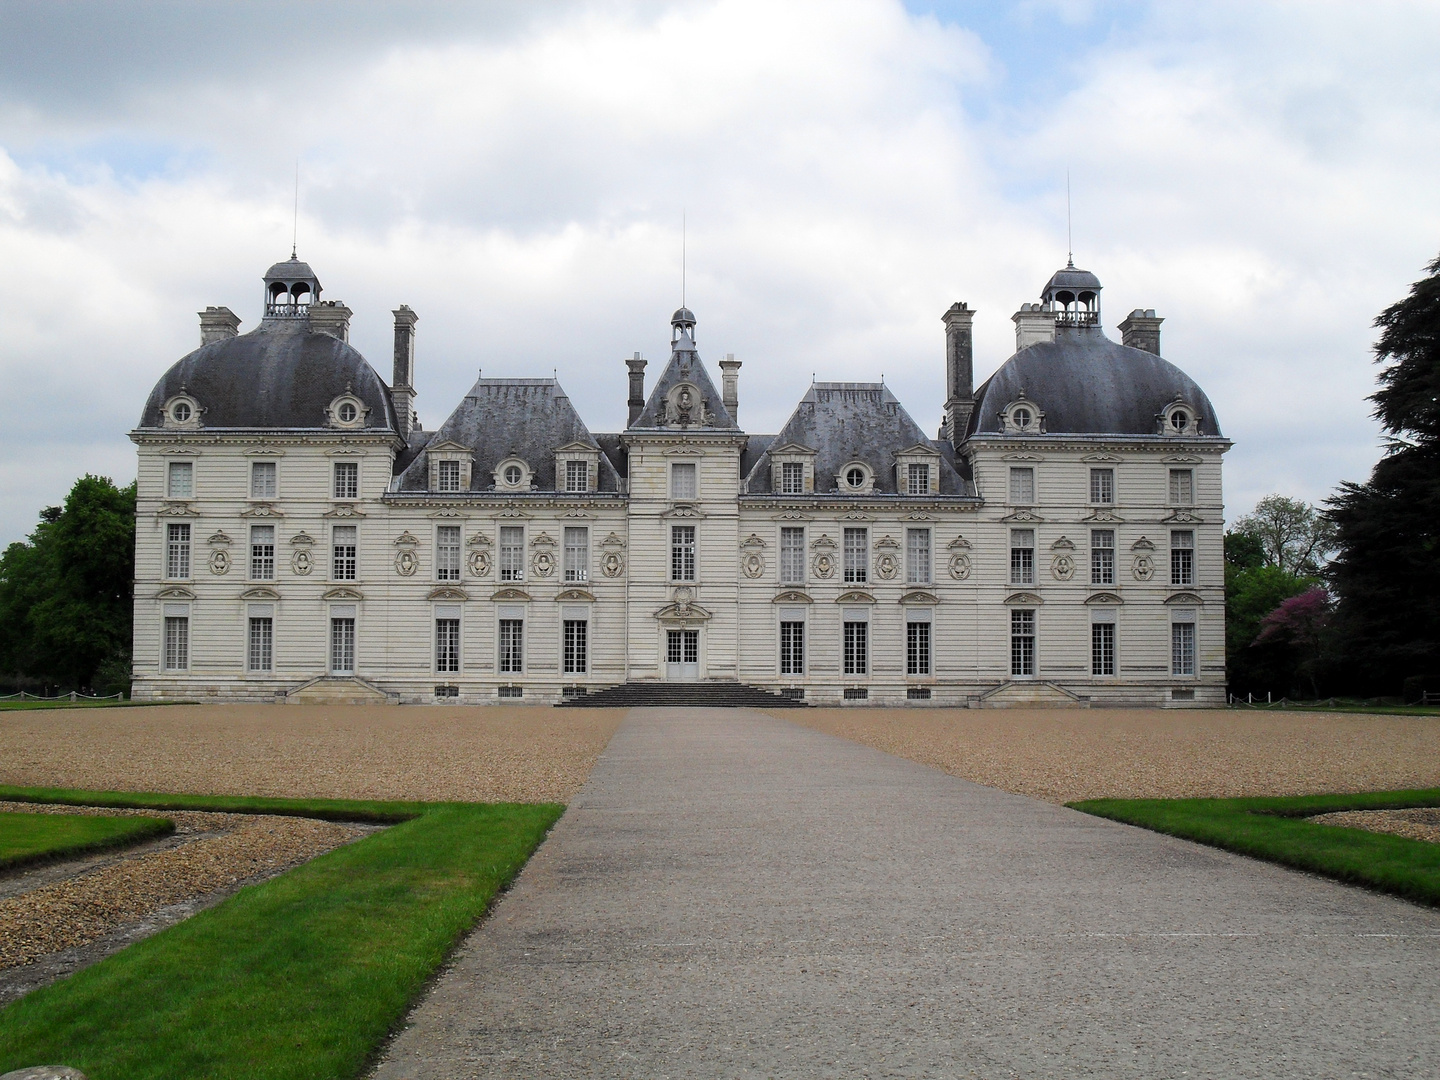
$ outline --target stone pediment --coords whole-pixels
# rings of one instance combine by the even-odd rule
[[[941,453],[927,445],[918,443],[907,448],[896,451],[895,456],[897,459],[901,457],[924,456],[930,457],[938,459],[942,457]]]
[[[172,502],[164,505],[156,511],[156,517],[198,517],[199,513],[187,503],[179,502]]]
[[[442,585],[431,589],[427,594],[426,599],[430,601],[442,600],[457,601],[467,601],[470,597],[466,591],[453,585]]]
[[[626,540],[613,531],[601,542],[601,547],[613,547],[624,548],[626,545]]]
[[[349,503],[343,503],[335,506],[321,515],[329,519],[362,517],[367,516],[354,505]]]
[[[155,599],[173,599],[192,600],[196,599],[196,594],[190,589],[183,586],[176,585],[162,588],[155,594]]]
[[[511,506],[503,509],[495,516],[499,518],[516,519],[514,518],[527,519],[533,516],[526,512],[521,508],[517,506]]]
[[[1001,522],[1042,522],[1045,520],[1033,511],[1027,508],[1022,508],[1016,510],[1000,519]]]
[[[740,545],[742,550],[759,548],[762,549],[768,546],[767,542],[757,534],[752,532]]]
[[[845,521],[862,521],[867,522],[873,520],[873,516],[862,511],[858,510],[851,510],[840,516],[838,520]]]
[[[526,601],[530,600],[529,594],[520,588],[512,587],[507,587],[496,590],[490,597],[491,601]]]
[[[903,605],[937,605],[941,602],[935,593],[921,589],[913,589],[905,591],[898,602]]]
[[[573,586],[560,591],[555,598],[557,602],[594,602],[596,597],[587,589]]]
[[[1084,602],[1087,605],[1110,606],[1123,604],[1123,600],[1118,594],[1111,592],[1101,592],[1090,595]]]
[[[767,452],[773,457],[777,455],[806,455],[815,456],[819,451],[799,443],[790,442],[780,446],[771,446]]]
[[[564,445],[555,448],[554,452],[559,453],[582,453],[596,455],[600,453],[599,447],[579,441],[573,441]]]
[[[1204,599],[1196,593],[1188,591],[1183,591],[1174,593],[1165,599],[1164,604],[1169,605],[1204,605]]]
[[[290,544],[294,546],[307,546],[312,545],[316,542],[313,538],[303,531],[293,536],[290,540]]]
[[[870,592],[860,589],[849,589],[840,593],[835,602],[839,604],[872,604],[876,602],[874,597]]]
[[[480,533],[476,533],[469,538],[466,543],[466,547],[480,548],[493,546],[493,543],[489,537]]]
[[[246,519],[281,517],[285,516],[281,510],[269,503],[258,503],[241,512],[240,517]]]
[[[947,550],[972,550],[972,544],[961,535],[956,535],[958,536],[947,545]]]
[[[207,538],[207,544],[214,546],[224,546],[232,543],[231,538],[222,531],[218,531]]]
[[[397,546],[417,546],[419,542],[418,538],[406,530],[392,542]]]
[[[1096,522],[1105,523],[1124,523],[1124,519],[1120,517],[1111,509],[1094,509],[1090,514],[1080,520],[1083,522],[1088,523]]]
[[[702,519],[707,516],[695,505],[688,503],[677,503],[659,515],[663,518],[676,519]]]
[[[809,604],[813,603],[811,597],[802,589],[789,588],[780,590],[772,599],[772,603],[781,604]]]
[[[1197,514],[1190,510],[1184,509],[1175,509],[1162,520],[1162,524],[1189,523],[1203,523],[1203,520]]]
[[[1154,551],[1155,547],[1154,543],[1148,540],[1148,538],[1143,535],[1131,545],[1131,551]]]
[[[469,516],[453,506],[445,506],[439,508],[427,515],[431,519],[463,519]]]
[[[1055,551],[1071,551],[1075,550],[1076,545],[1065,536],[1063,534],[1059,539],[1055,540],[1050,546],[1050,550]]]
[[[431,444],[425,448],[427,453],[473,453],[473,448],[464,445],[452,439],[445,439]]]
[[[327,590],[322,594],[321,599],[329,601],[342,600],[350,600],[359,601],[364,599],[364,595],[359,589],[349,586],[336,586]]]
[[[1013,593],[1006,597],[1004,603],[1007,605],[1017,605],[1024,606],[1039,605],[1043,603],[1043,599],[1036,593],[1024,591]]]
[[[239,594],[239,599],[250,601],[266,600],[277,601],[281,599],[281,594],[274,588],[263,586],[257,586],[245,590]]]
[[[675,622],[673,621],[694,622],[707,621],[712,618],[712,611],[692,601],[678,600],[659,609],[653,614],[657,620]]]
[[[822,533],[819,537],[811,542],[810,546],[813,551],[833,551],[837,549],[838,544],[827,535]]]

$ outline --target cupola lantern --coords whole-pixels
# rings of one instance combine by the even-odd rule
[[[308,264],[299,260],[293,250],[289,260],[274,264],[264,276],[265,297],[264,304],[264,317],[268,319],[299,318],[308,316],[310,305],[318,301],[321,289],[318,279]]]

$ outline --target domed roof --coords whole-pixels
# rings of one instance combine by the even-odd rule
[[[1084,290],[1099,291],[1102,287],[1098,277],[1089,271],[1077,268],[1071,263],[1053,275],[1042,291],[1042,297],[1048,298],[1055,290]]]
[[[315,429],[327,427],[329,405],[348,390],[368,408],[363,430],[399,430],[387,386],[360,353],[338,337],[311,329],[307,319],[265,320],[252,332],[203,345],[174,364],[155,386],[145,406],[139,427],[160,428],[164,403],[183,391],[199,403],[203,428]]]
[[[304,279],[315,280],[315,274],[310,266],[292,255],[289,260],[272,265],[265,275],[265,280],[296,281]]]
[[[1200,387],[1179,368],[1155,354],[1112,342],[1097,328],[1059,328],[1054,341],[1033,344],[1011,357],[978,389],[966,436],[1002,432],[1001,411],[1022,396],[1034,402],[1044,414],[1045,433],[1054,434],[1158,435],[1158,417],[1178,396],[1196,410],[1200,434],[1213,437],[1222,434],[1212,405]]]
[[[687,307],[682,307],[675,312],[672,316],[672,326],[679,326],[694,327],[696,323],[696,319],[693,313]]]

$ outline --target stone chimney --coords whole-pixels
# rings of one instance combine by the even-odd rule
[[[1156,316],[1155,309],[1134,309],[1118,327],[1122,334],[1122,345],[1149,352],[1156,355],[1160,355],[1160,324],[1165,320]]]
[[[1016,352],[1021,351],[1031,345],[1043,342],[1053,342],[1055,338],[1055,312],[1041,303],[1024,303],[1012,319],[1016,326]]]
[[[202,345],[237,336],[240,319],[226,306],[208,306],[204,311],[199,313]]]
[[[957,302],[950,307],[942,318],[946,329],[946,376],[947,396],[945,404],[945,432],[954,444],[962,439],[974,406],[973,395],[973,312],[965,302]]]
[[[392,399],[396,412],[401,435],[408,440],[410,433],[417,427],[414,406],[414,329],[419,317],[407,306],[402,304],[394,313],[394,361],[392,387]]]
[[[643,410],[645,405],[644,392],[644,374],[647,363],[638,351],[626,363],[629,370],[628,426],[633,426]]]
[[[342,301],[319,301],[308,306],[308,313],[312,330],[328,334],[338,338],[342,341],[348,342],[349,321],[353,313]]]
[[[725,359],[719,362],[719,366],[722,370],[722,402],[733,423],[738,427],[738,372],[743,363],[734,359],[734,353],[726,354]]]

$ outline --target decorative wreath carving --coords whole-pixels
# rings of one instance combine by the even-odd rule
[[[883,580],[890,580],[896,577],[899,571],[899,563],[896,556],[887,552],[878,556],[876,560],[876,576]]]
[[[967,555],[957,552],[950,557],[948,571],[951,577],[957,580],[966,580],[971,573],[971,561]]]
[[[209,556],[209,566],[210,572],[215,575],[223,575],[228,572],[230,565],[230,557],[228,552],[224,550],[215,550]]]
[[[312,570],[312,558],[309,550],[296,550],[291,559],[293,573],[299,576],[308,576]]]
[[[608,551],[601,558],[601,570],[605,577],[612,578],[620,577],[624,570],[624,560],[618,551]]]
[[[833,555],[821,552],[812,559],[812,569],[815,577],[822,579],[830,579],[835,573],[835,563]]]
[[[415,552],[408,547],[397,552],[395,559],[396,572],[402,576],[412,576],[418,568],[418,559]]]
[[[751,579],[758,578],[765,572],[765,562],[763,556],[758,552],[752,551],[742,558],[742,570],[746,577]]]
[[[468,557],[468,565],[471,576],[478,578],[485,578],[489,576],[491,565],[490,553],[485,550],[473,550]]]
[[[548,550],[536,551],[532,558],[532,568],[536,576],[542,578],[547,578],[553,574],[555,566],[554,555]]]
[[[1132,572],[1136,580],[1147,581],[1154,576],[1154,563],[1152,557],[1147,554],[1139,554],[1134,558]]]
[[[1058,554],[1052,559],[1051,574],[1056,580],[1067,581],[1073,577],[1075,570],[1075,562],[1073,557],[1067,554]]]

